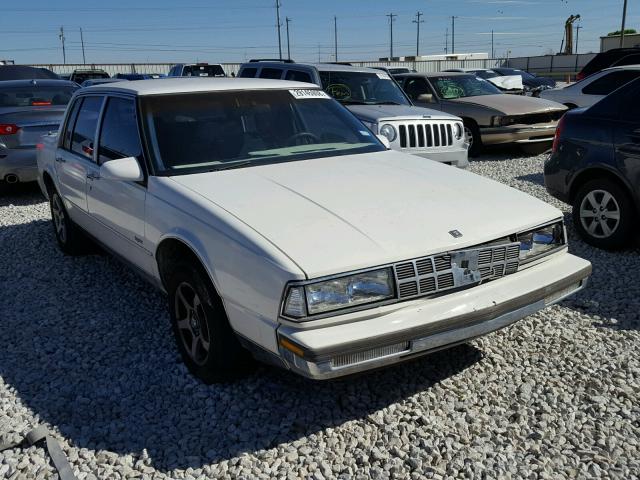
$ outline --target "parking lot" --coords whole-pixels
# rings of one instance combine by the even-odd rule
[[[50,427],[61,444],[79,478],[502,478],[637,478],[640,474],[640,258],[638,249],[612,253],[590,247],[575,236],[568,207],[549,197],[542,184],[543,155],[528,157],[511,150],[492,151],[471,163],[470,170],[531,194],[564,210],[572,252],[593,262],[593,274],[587,289],[563,302],[486,337],[396,367],[325,383],[307,381],[287,372],[262,366],[246,380],[226,385],[204,386],[185,370],[172,335],[164,297],[110,256],[98,253],[78,258],[65,257],[57,248],[51,229],[49,207],[35,186],[15,188],[0,195],[0,286],[3,292],[0,310],[0,432],[11,432],[1,440],[17,439],[40,423]],[[0,453],[0,478],[55,478],[43,448]]]

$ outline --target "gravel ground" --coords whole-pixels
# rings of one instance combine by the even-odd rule
[[[164,298],[109,256],[96,254],[80,258],[65,258],[54,245],[48,208],[35,188],[23,188],[0,195],[0,340],[0,441],[15,438],[41,423],[49,427],[60,442],[79,478],[362,478],[640,478],[640,251],[610,253],[593,249],[578,239],[567,216],[572,252],[592,260],[594,272],[589,288],[571,299],[479,340],[390,369],[327,383],[314,383],[266,366],[244,381],[224,386],[204,386],[193,379],[181,363],[172,338]],[[540,197],[567,211],[567,207],[547,196],[542,185],[542,156],[528,157],[500,151],[472,163],[470,169]],[[43,448],[0,452],[0,478],[56,478]]]

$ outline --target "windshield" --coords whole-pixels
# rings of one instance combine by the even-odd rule
[[[78,87],[69,86],[51,87],[29,86],[31,87],[5,87],[0,90],[0,108],[5,107],[47,106],[52,105],[66,105],[70,100],[73,93]]]
[[[489,79],[499,77],[499,75],[495,72],[491,70],[476,70],[478,71],[473,71],[469,73],[474,73],[477,77],[485,79]]]
[[[145,127],[155,158],[155,163],[160,174],[176,175],[314,158],[382,151],[384,147],[358,120],[321,90],[296,90],[213,92],[142,97],[141,102]]]
[[[224,77],[225,75],[224,71],[220,65],[188,65],[184,67],[182,76],[188,76],[211,77]]]
[[[443,99],[452,99],[486,95],[501,94],[500,90],[488,81],[471,75],[457,75],[455,76],[444,76],[432,77],[431,81],[436,90],[439,97]]]
[[[399,87],[386,72],[378,72],[334,71],[319,71],[323,89],[337,100],[346,105],[358,104],[363,105],[411,105]]]

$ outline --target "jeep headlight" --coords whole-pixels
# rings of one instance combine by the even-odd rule
[[[390,142],[392,142],[396,139],[397,135],[396,128],[389,124],[384,124],[380,129],[380,134],[386,137],[389,141]]]
[[[463,128],[462,124],[458,123],[455,123],[453,128],[453,132],[456,139],[459,140],[462,138],[463,132]]]
[[[347,308],[381,302],[395,297],[392,268],[387,268],[375,270],[332,278],[327,280],[307,283],[303,285],[296,285],[289,287],[284,302],[283,315],[297,319]]]
[[[525,263],[539,257],[549,253],[565,245],[566,243],[564,226],[562,221],[522,233],[517,235],[517,239],[520,243],[520,253],[519,258],[521,263]]]

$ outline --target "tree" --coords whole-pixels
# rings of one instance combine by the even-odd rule
[[[616,30],[618,31],[611,32],[607,34],[608,37],[615,36],[620,36],[621,34],[621,30]],[[624,32],[625,35],[634,34],[635,34],[638,32],[634,29],[625,29]]]

